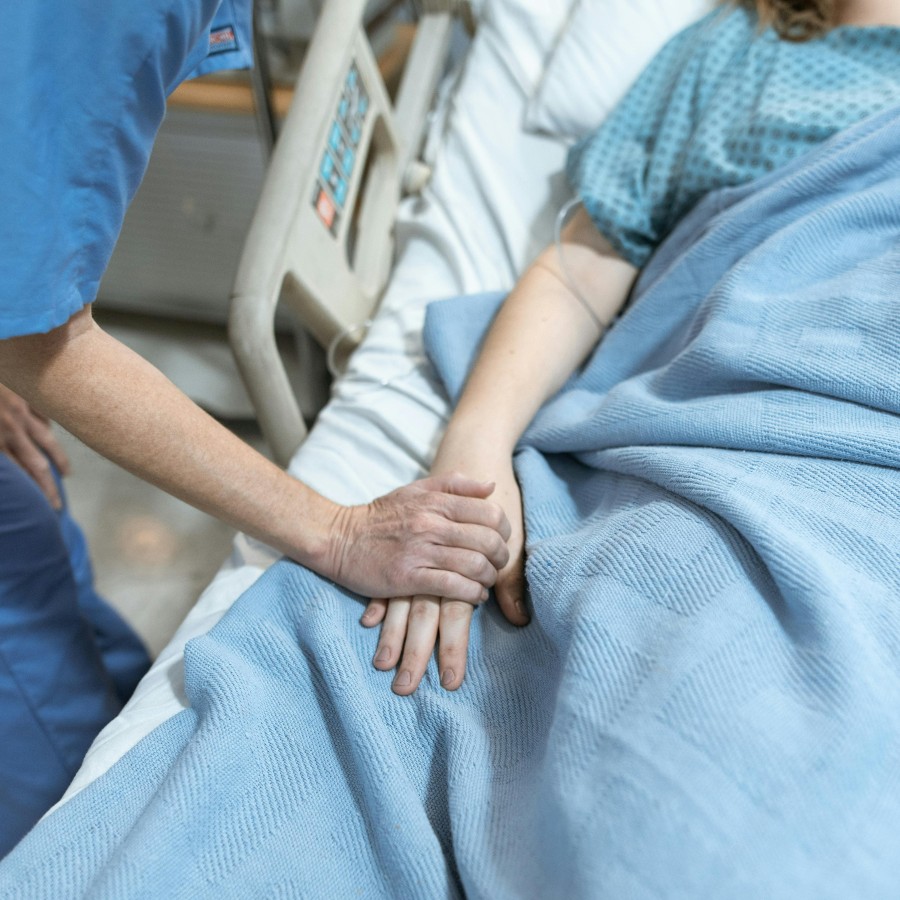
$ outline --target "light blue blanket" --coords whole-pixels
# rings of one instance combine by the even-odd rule
[[[443,692],[432,667],[414,698],[398,699],[370,664],[376,635],[359,627],[360,601],[294,565],[280,562],[251,589],[209,635],[189,643],[184,676],[192,707],[158,728],[104,777],[45,821],[0,867],[0,896],[408,898],[896,898],[900,889],[900,182],[900,110],[875,117],[757,184],[710,197],[679,228],[645,271],[636,300],[582,374],[540,413],[516,460],[526,499],[533,623],[521,632],[507,625],[490,605],[476,615],[467,681],[457,694]],[[427,333],[435,361],[454,392],[498,298],[440,304],[431,311]]]

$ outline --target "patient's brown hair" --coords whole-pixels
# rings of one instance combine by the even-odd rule
[[[738,0],[739,4],[757,11],[762,27],[771,26],[784,39],[797,42],[806,41],[820,36],[836,25],[836,0]]]

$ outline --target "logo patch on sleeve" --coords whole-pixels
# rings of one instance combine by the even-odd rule
[[[227,25],[215,29],[210,32],[209,41],[209,56],[237,50],[238,44],[236,33],[233,25]]]

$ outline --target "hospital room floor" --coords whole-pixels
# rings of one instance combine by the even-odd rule
[[[123,614],[141,636],[155,658],[228,554],[234,530],[147,484],[99,456],[68,433],[56,430],[70,459],[73,470],[66,483],[71,510],[88,537],[99,592]],[[254,425],[241,426],[238,434],[260,449],[262,441]]]

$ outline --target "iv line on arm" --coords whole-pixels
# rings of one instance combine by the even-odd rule
[[[560,208],[555,221],[554,237],[560,269],[567,286],[574,296],[584,309],[596,326],[601,337],[607,329],[579,289],[567,263],[562,233],[569,220],[572,211],[582,203],[578,196],[572,198]]]
[[[576,196],[567,201],[560,209],[555,219],[554,238],[561,273],[568,288],[596,326],[598,333],[598,339],[604,335],[608,326],[604,324],[579,289],[567,260],[562,234],[571,217],[573,210],[582,203],[580,198]],[[364,336],[374,321],[370,318],[363,321],[349,325],[336,334],[329,343],[326,352],[326,363],[327,369],[332,378],[336,379],[344,374],[344,368],[339,364],[338,359],[341,345],[349,338],[359,335]],[[390,387],[400,379],[406,377],[414,371],[416,367],[412,366],[407,370],[388,378],[377,381],[369,390],[377,390]]]

